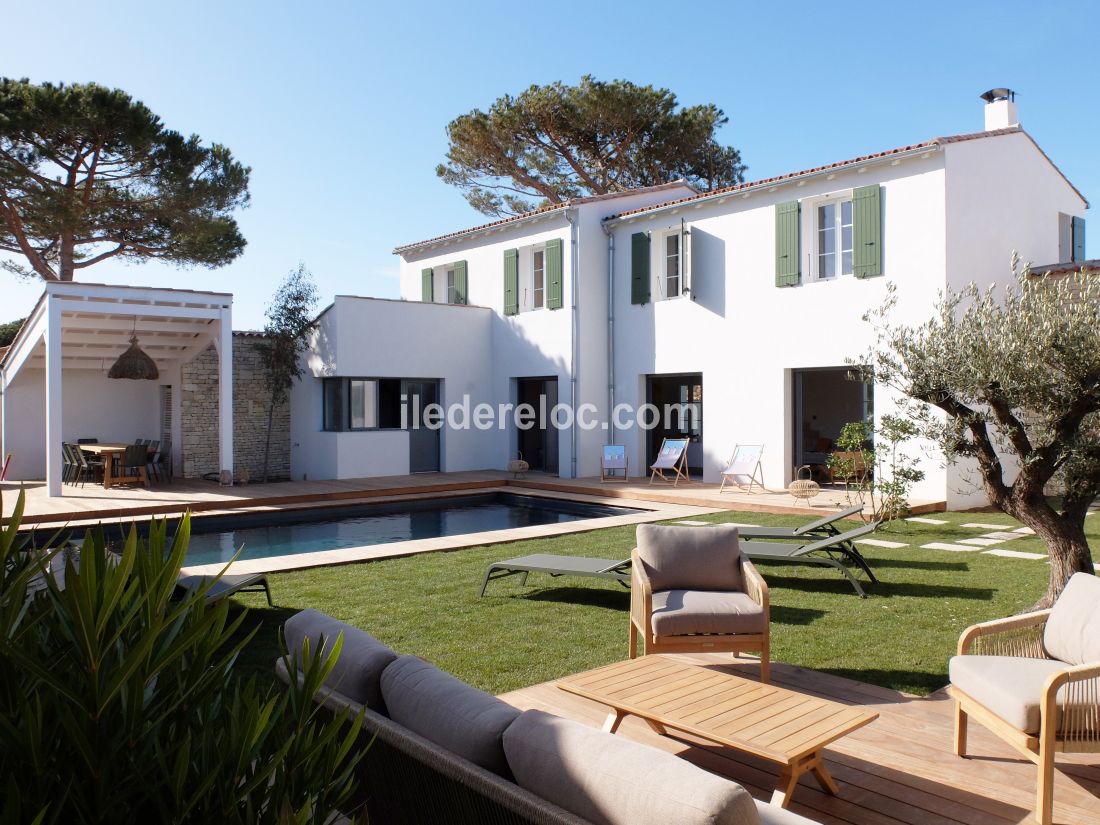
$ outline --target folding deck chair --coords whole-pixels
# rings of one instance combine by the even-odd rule
[[[602,448],[601,461],[601,483],[610,482],[628,482],[628,462],[624,446],[618,445],[607,445]],[[621,475],[615,474],[621,472]]]
[[[619,561],[600,558],[570,556],[551,554],[534,554],[491,564],[485,575],[479,596],[483,596],[490,581],[518,574],[522,575],[521,585],[525,585],[530,572],[546,573],[553,577],[566,576],[590,577],[615,580],[625,587],[629,587],[631,562],[629,558]]]
[[[814,537],[821,538],[838,535],[842,532],[836,527],[836,523],[852,516],[860,514],[863,508],[861,504],[833,513],[809,523],[796,527],[758,527],[740,528],[738,536],[742,539],[791,539],[803,537]]]
[[[681,479],[690,482],[687,470],[687,463],[688,439],[674,439],[664,438],[656,461],[650,466],[651,472],[649,483],[652,484],[657,477],[676,486]]]
[[[761,492],[765,491],[761,460],[763,445],[737,445],[726,467],[722,472],[722,481],[719,493],[724,492],[728,484],[732,484],[743,491],[751,493],[758,486]]]
[[[776,541],[738,541],[741,552],[754,561],[798,563],[833,567],[841,572],[849,581],[859,596],[865,599],[867,595],[851,567],[864,571],[873,584],[878,581],[865,559],[854,544],[854,540],[873,532],[881,522],[875,522],[846,532],[817,539],[812,542],[799,544]]]

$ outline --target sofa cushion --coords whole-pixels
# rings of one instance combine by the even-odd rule
[[[289,652],[297,659],[307,637],[310,641],[310,654],[314,654],[323,635],[326,649],[342,634],[343,638],[340,656],[325,681],[326,686],[356,702],[364,704],[376,712],[386,714],[380,686],[380,678],[383,670],[398,657],[394,651],[364,631],[346,624],[316,610],[306,608],[287,620],[283,629]]]
[[[737,527],[726,525],[698,527],[642,524],[637,527],[637,552],[654,591],[679,589],[696,590],[736,591],[743,589]]]
[[[747,634],[762,633],[767,629],[768,619],[762,607],[744,593],[691,590],[667,590],[654,592],[652,596],[652,632],[659,637],[704,633],[715,634]]]
[[[399,657],[384,670],[381,682],[383,697],[392,719],[433,742],[482,767],[507,778],[511,778],[501,741],[504,731],[520,714],[519,710],[487,693],[471,686],[414,656],[404,655]]]
[[[1029,734],[1037,734],[1040,729],[1040,711],[1043,685],[1052,674],[1065,669],[1066,664],[1057,660],[999,656],[963,655],[950,658],[949,673],[951,684],[994,713],[1010,725]],[[1059,691],[1060,698],[1065,689]]]
[[[1078,572],[1071,577],[1053,607],[1046,624],[1043,640],[1044,648],[1049,656],[1071,665],[1077,665],[1100,661],[1100,578],[1094,575]]]
[[[761,822],[751,795],[738,784],[705,771],[673,755],[542,711],[530,710],[523,713],[504,733],[504,749],[518,785],[597,825],[755,825]]]

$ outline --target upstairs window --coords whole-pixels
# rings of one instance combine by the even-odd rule
[[[681,293],[681,260],[680,233],[671,233],[665,236],[664,265],[665,297],[670,298],[679,297]]]
[[[851,199],[844,199],[819,204],[816,208],[816,279],[830,279],[840,275],[851,275],[853,271],[853,212]]]
[[[531,309],[537,309],[545,307],[545,252],[542,248],[533,251],[532,260],[532,296]]]
[[[454,267],[448,267],[446,270],[446,282],[447,296],[446,303],[451,304],[456,304],[456,273]]]

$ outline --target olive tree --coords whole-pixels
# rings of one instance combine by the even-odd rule
[[[1051,562],[1049,585],[1036,607],[1049,607],[1074,572],[1094,572],[1084,529],[1085,517],[1100,491],[1100,281],[1082,272],[1066,276],[1035,276],[1027,268],[1019,272],[1013,261],[1014,282],[1003,288],[974,286],[943,292],[929,321],[913,327],[890,320],[897,300],[892,288],[887,302],[863,316],[876,328],[876,343],[867,359],[877,382],[895,388],[906,398],[905,410],[924,435],[939,444],[949,462],[973,459],[990,504],[1032,529],[1047,545]]]

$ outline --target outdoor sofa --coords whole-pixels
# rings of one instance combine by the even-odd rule
[[[362,712],[365,755],[359,767],[360,797],[371,822],[470,825],[536,823],[559,825],[812,825],[812,820],[752,798],[739,784],[704,770],[676,756],[539,710],[522,711],[453,677],[417,657],[398,654],[368,634],[313,610],[301,611],[285,623],[285,639],[293,657],[308,638],[311,651],[343,634],[342,653],[317,700],[331,711]],[[279,659],[275,668],[284,682],[290,678],[286,660]]]

